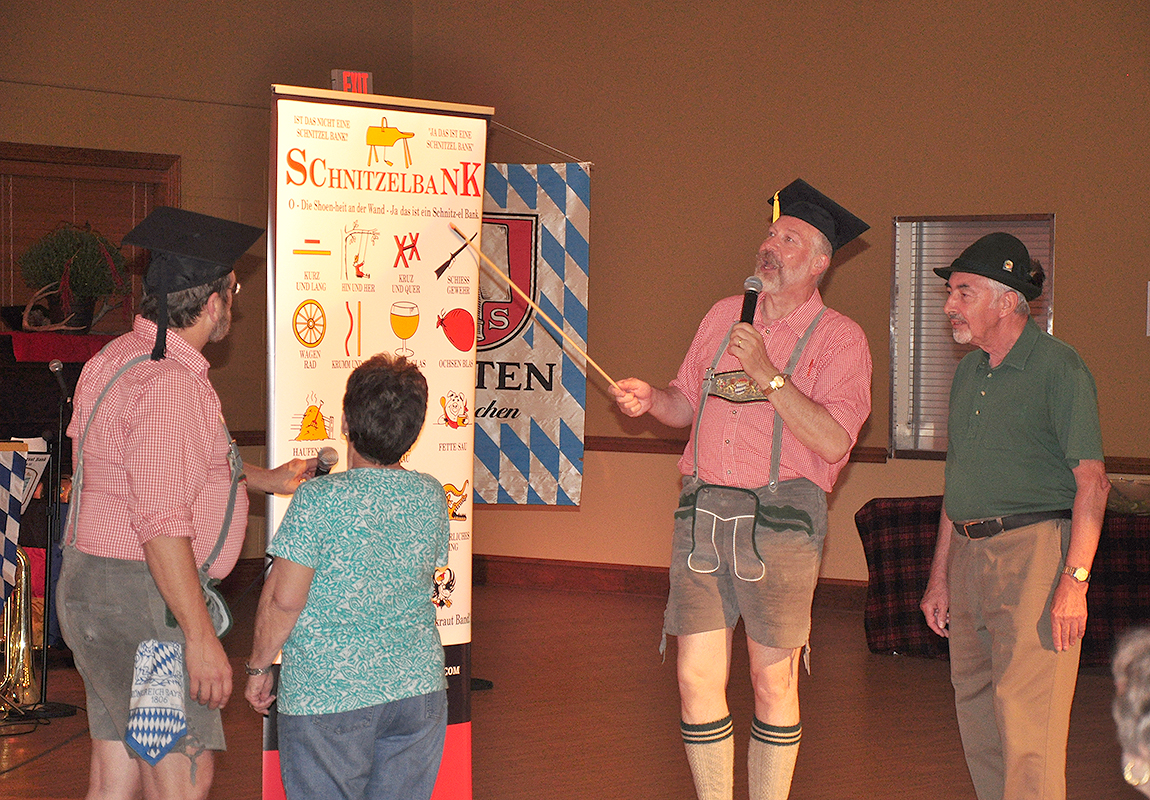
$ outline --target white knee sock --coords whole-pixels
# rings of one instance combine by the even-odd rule
[[[732,719],[729,715],[722,719],[711,723],[693,725],[681,722],[681,731],[688,760],[699,800],[731,800],[733,792],[734,750]]]
[[[780,727],[768,725],[755,718],[752,722],[752,728],[748,751],[749,800],[784,800],[788,797],[801,737],[801,723],[793,726]]]

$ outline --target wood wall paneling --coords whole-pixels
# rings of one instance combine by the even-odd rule
[[[0,142],[0,305],[25,304],[35,289],[25,286],[18,267],[18,258],[38,239],[64,222],[92,226],[116,243],[157,205],[180,206],[180,156],[174,155],[71,148]],[[134,301],[140,296],[144,252],[130,247],[124,252],[132,264]],[[124,328],[123,317],[109,314],[106,324]]]

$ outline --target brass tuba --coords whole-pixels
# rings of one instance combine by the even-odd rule
[[[4,680],[0,687],[0,704],[22,706],[32,705],[40,698],[33,667],[32,602],[30,567],[28,557],[22,547],[17,547],[17,558],[15,587],[4,607],[3,621],[5,662]]]

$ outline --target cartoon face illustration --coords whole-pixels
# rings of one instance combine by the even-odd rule
[[[468,408],[466,398],[459,391],[451,390],[445,396],[441,397],[440,402],[444,412],[442,422],[450,428],[458,428],[465,427],[468,423]]]

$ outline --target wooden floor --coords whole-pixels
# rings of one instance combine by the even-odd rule
[[[664,601],[658,598],[488,586],[474,588],[473,676],[493,681],[494,689],[472,693],[474,799],[479,800],[689,799],[694,797],[679,735],[672,638],[664,665],[657,650]],[[815,607],[811,677],[801,679],[804,734],[791,797],[795,800],[862,799],[973,800],[974,794],[961,756],[946,662],[874,655],[866,649],[860,609],[822,602]],[[82,712],[36,727],[6,728],[0,736],[0,798],[80,798],[85,792],[89,744]],[[1109,677],[1100,669],[1082,672],[1073,711],[1068,776],[1070,800],[1132,800],[1137,795],[1122,782],[1109,706],[1112,693]],[[237,696],[224,712],[229,750],[219,757],[213,798],[259,798],[261,721]],[[736,797],[746,797],[745,752],[751,712],[746,651],[737,647],[730,694],[736,729]],[[83,705],[83,691],[74,670],[62,665],[49,669],[48,702]],[[238,673],[249,644],[254,594],[234,606],[238,626],[225,642]]]

